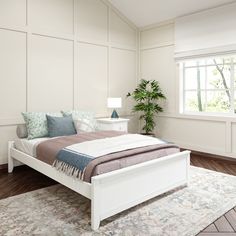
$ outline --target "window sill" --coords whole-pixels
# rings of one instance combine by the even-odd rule
[[[231,122],[236,123],[236,113],[235,115],[223,114],[217,115],[219,114],[212,114],[206,113],[202,114],[190,113],[181,113],[177,114],[169,113],[163,113],[158,115],[161,117],[166,117],[180,119],[185,119],[198,120],[209,121],[226,122]]]

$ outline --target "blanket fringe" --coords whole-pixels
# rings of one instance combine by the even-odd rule
[[[55,160],[53,164],[51,165],[54,167],[59,171],[60,171],[66,174],[66,175],[70,176],[83,180],[84,177],[84,173],[85,169],[82,171],[81,171],[77,168],[66,163],[61,161]]]

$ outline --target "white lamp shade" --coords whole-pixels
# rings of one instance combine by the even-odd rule
[[[122,106],[122,99],[120,98],[108,98],[107,101],[107,107],[110,108],[121,108]]]

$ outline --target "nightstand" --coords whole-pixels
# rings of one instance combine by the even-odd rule
[[[100,118],[96,120],[98,125],[98,130],[108,130],[121,131],[128,132],[128,125],[129,119],[121,118],[116,119],[114,118]]]

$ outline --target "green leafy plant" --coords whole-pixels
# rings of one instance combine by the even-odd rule
[[[144,125],[141,129],[145,131],[145,134],[149,134],[152,132],[156,125],[154,120],[156,115],[160,112],[163,112],[163,108],[158,104],[158,101],[162,99],[166,99],[165,95],[163,94],[158,81],[154,80],[148,80],[142,79],[135,90],[132,93],[128,92],[127,97],[131,97],[135,100],[136,104],[133,108],[133,112],[140,112],[141,114],[139,117],[140,120],[144,120]]]

